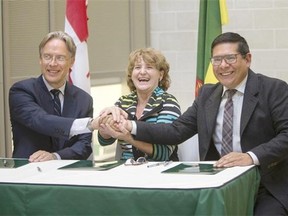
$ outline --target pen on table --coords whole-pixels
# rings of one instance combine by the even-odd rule
[[[163,161],[165,162],[160,162],[149,165],[146,166],[149,168],[154,167],[162,165],[166,166],[172,162],[173,161]]]
[[[37,168],[38,172],[42,172],[42,170],[38,165]]]
[[[164,164],[164,166],[167,166],[173,162],[174,161],[169,160],[171,161],[166,161]]]
[[[165,163],[166,162],[157,162],[159,163],[150,164],[152,165],[147,165],[148,168],[159,166]]]

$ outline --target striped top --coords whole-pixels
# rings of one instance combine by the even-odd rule
[[[181,115],[180,107],[176,99],[173,95],[169,94],[159,87],[157,87],[149,99],[147,104],[140,119],[136,119],[136,109],[138,100],[136,91],[134,91],[128,95],[123,96],[119,98],[115,105],[121,108],[127,112],[130,120],[135,120],[144,121],[152,123],[171,123]],[[148,159],[156,161],[174,160],[174,161],[178,160],[177,152],[178,148],[177,145],[167,145],[153,144],[153,153],[151,157],[148,157]],[[125,159],[133,157],[136,159],[141,156],[145,156],[145,154],[128,144],[118,141],[118,145],[122,145],[122,155],[121,159]],[[103,146],[112,144],[116,140],[113,138],[106,140],[98,133],[98,139],[99,143]],[[133,149],[131,152],[131,148]]]

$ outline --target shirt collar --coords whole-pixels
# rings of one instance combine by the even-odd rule
[[[49,92],[53,89],[54,89],[47,81],[44,77],[43,74],[42,76],[44,83],[46,86]],[[58,88],[62,94],[63,95],[64,95],[65,85],[66,87],[66,83],[65,81],[64,85],[63,85],[59,88]]]
[[[239,92],[243,94],[244,94],[245,89],[247,81],[248,75],[249,74],[247,74],[240,84],[237,86],[236,86],[235,90],[236,88],[237,92]],[[223,87],[222,97],[223,97],[225,93],[228,88],[224,86]]]

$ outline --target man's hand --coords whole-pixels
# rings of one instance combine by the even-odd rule
[[[55,158],[54,154],[46,151],[40,150],[38,151],[37,151],[31,155],[30,154],[29,161],[32,162],[39,162],[51,160],[54,160]]]
[[[121,118],[120,123],[117,124],[118,129],[123,132],[124,131],[131,132],[132,130],[132,123],[131,121],[126,119],[122,117]]]
[[[106,117],[107,115],[111,114],[113,119],[115,122],[119,123],[121,119],[121,115],[122,116],[126,119],[128,118],[128,114],[123,110],[120,108],[116,106],[111,106],[113,107],[108,107],[103,109],[100,113],[99,116],[102,118]]]
[[[112,124],[101,124],[100,127],[99,131],[105,131],[105,134],[109,134],[111,137],[123,140],[129,143],[133,141],[134,140],[131,134],[129,128],[127,131],[127,128],[132,127],[131,125],[131,121],[122,119],[120,124],[116,123],[112,126],[110,125]]]
[[[91,125],[94,130],[99,130],[101,124],[111,124],[109,125],[115,129],[113,130],[117,130],[117,128],[115,125],[121,121],[121,119],[126,119],[128,118],[128,114],[123,110],[118,107],[114,106],[113,107],[109,107],[105,108],[100,112],[99,116],[92,121]]]
[[[214,165],[216,167],[227,167],[240,166],[244,166],[253,165],[254,164],[252,159],[248,153],[244,153],[232,152],[228,154],[219,159]]]
[[[120,129],[119,131],[118,126],[116,122],[114,122],[112,115],[108,115],[104,117],[102,119],[102,116],[99,120],[99,127],[98,131],[100,134],[104,139],[108,139],[112,137],[111,131],[106,129],[108,128],[104,125],[108,125],[110,126],[112,131],[116,131],[120,132]]]
[[[103,125],[107,124],[111,126],[112,128],[113,129],[117,131],[118,130],[119,132],[118,128],[117,123],[118,122],[114,121],[113,116],[109,114],[110,115],[108,115],[104,117],[100,117],[99,121],[99,127],[101,128],[100,126]]]

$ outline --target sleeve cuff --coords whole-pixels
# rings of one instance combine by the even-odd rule
[[[132,125],[131,133],[132,135],[136,135],[137,133],[137,125],[135,121],[131,121]]]
[[[87,127],[92,118],[86,117],[87,118],[83,118],[75,119],[71,127],[70,132],[70,139],[73,136],[78,134],[91,133],[92,131]]]
[[[61,158],[59,154],[55,152],[51,154],[53,154],[53,159],[56,160],[61,160]]]
[[[254,165],[260,165],[259,161],[257,157],[253,152],[249,151],[246,153],[249,154],[252,159],[254,163]]]

